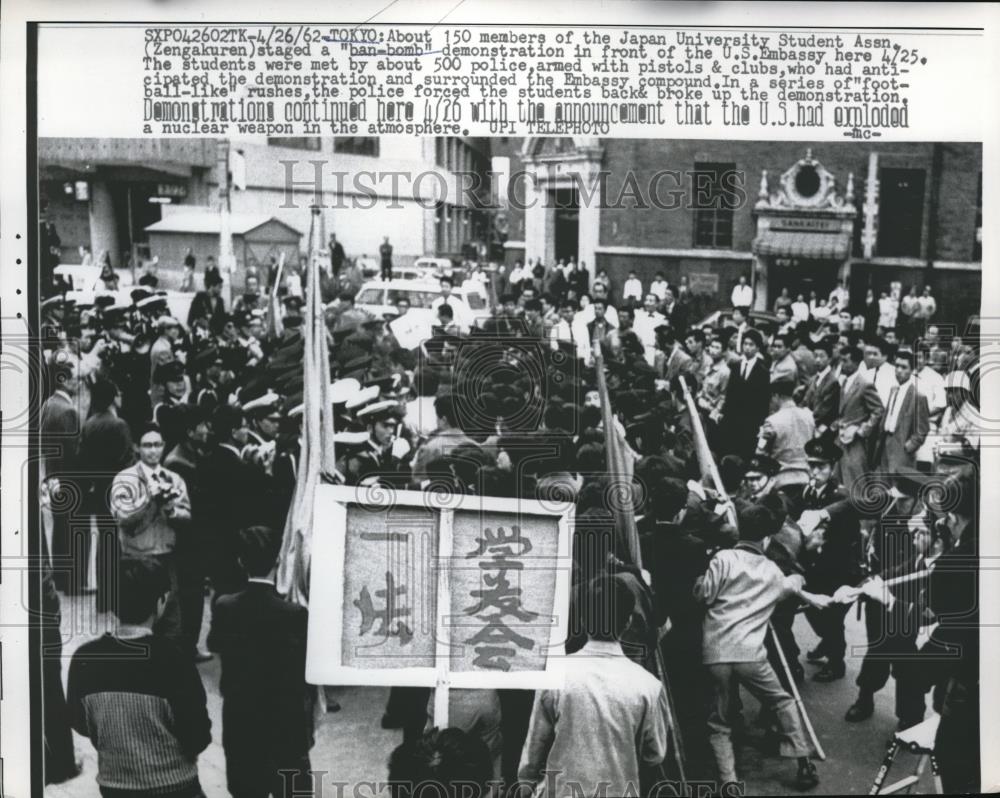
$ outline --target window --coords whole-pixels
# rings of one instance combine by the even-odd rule
[[[269,137],[267,140],[268,145],[297,149],[316,151],[321,150],[321,141],[319,137]]]
[[[882,257],[920,257],[925,187],[925,170],[884,168],[879,170],[879,215],[876,253]]]
[[[376,137],[334,137],[334,153],[350,154],[377,157],[379,156],[379,139]]]
[[[356,297],[356,304],[376,305],[380,305],[384,304],[384,296],[383,289],[375,288],[366,288]]]
[[[978,182],[975,225],[973,245],[972,249],[973,253],[972,260],[977,261],[982,261],[982,174],[980,172]]]
[[[698,247],[731,248],[733,243],[733,224],[734,210],[738,203],[739,198],[735,188],[735,163],[696,163],[692,177],[692,188],[694,215],[694,245]]]

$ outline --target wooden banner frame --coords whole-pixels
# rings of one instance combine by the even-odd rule
[[[314,519],[310,582],[310,608],[322,605],[330,609],[322,613],[311,611],[309,620],[306,681],[318,684],[438,687],[437,703],[446,712],[448,687],[482,689],[559,689],[564,683],[572,566],[571,539],[575,507],[570,503],[460,495],[446,496],[435,493],[330,485],[319,485],[314,496]],[[349,505],[386,508],[395,507],[429,510],[437,520],[438,538],[437,563],[454,562],[452,530],[455,512],[497,513],[554,520],[557,525],[557,548],[552,616],[554,621],[549,632],[544,670],[503,672],[498,670],[450,671],[451,633],[448,614],[436,611],[435,667],[361,668],[343,665],[343,630],[345,579],[345,560],[347,553],[347,514]],[[451,567],[436,567],[436,607],[449,607],[451,595]],[[320,577],[315,562],[332,563],[332,568]],[[324,639],[323,654],[313,647],[318,639]],[[327,621],[334,617],[333,634]],[[443,716],[435,711],[436,722]]]

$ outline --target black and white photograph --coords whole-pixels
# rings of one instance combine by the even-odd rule
[[[1000,4],[441,0],[239,6],[220,0],[8,0],[0,23],[0,473],[0,797],[33,798],[733,798],[737,796],[970,795],[1000,792],[997,660],[1000,599],[997,472],[1000,467],[1000,282],[988,219],[996,218],[1000,109],[990,96],[1000,70]]]
[[[39,318],[48,379],[40,417],[39,502],[43,551],[45,796],[279,796],[331,794],[428,794],[412,787],[430,781],[442,795],[680,795],[697,783],[718,795],[864,794],[889,787],[958,793],[978,790],[979,313],[982,287],[982,148],[979,144],[689,140],[564,137],[305,137],[258,139],[38,139]],[[469,578],[457,565],[446,592],[471,577],[471,595],[435,612],[438,571],[479,555]],[[436,629],[427,612],[449,625],[451,683],[434,678]],[[559,687],[535,684],[559,660]]]

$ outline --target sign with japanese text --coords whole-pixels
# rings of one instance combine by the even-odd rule
[[[312,535],[307,678],[312,684],[433,686],[445,679],[452,687],[533,688],[557,686],[561,681],[570,587],[572,505],[471,496],[443,497],[430,493],[380,491],[324,485],[316,489],[314,517],[319,519]]]

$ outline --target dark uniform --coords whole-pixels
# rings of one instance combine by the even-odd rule
[[[856,514],[848,511],[847,493],[832,475],[829,480],[821,484],[808,483],[803,490],[794,512],[797,518],[806,510],[826,510],[830,518],[825,524],[819,546],[810,546],[806,558],[807,589],[815,594],[832,595],[840,586],[857,584],[863,578],[861,530]],[[809,654],[809,660],[816,661],[825,656],[827,663],[814,677],[816,681],[825,682],[844,677],[845,669],[844,661],[846,649],[844,624],[849,605],[834,604],[824,609],[811,607],[806,610],[806,618],[820,639],[820,645]],[[829,438],[818,438],[806,444],[806,455],[810,462],[828,463],[833,468],[842,451]]]

